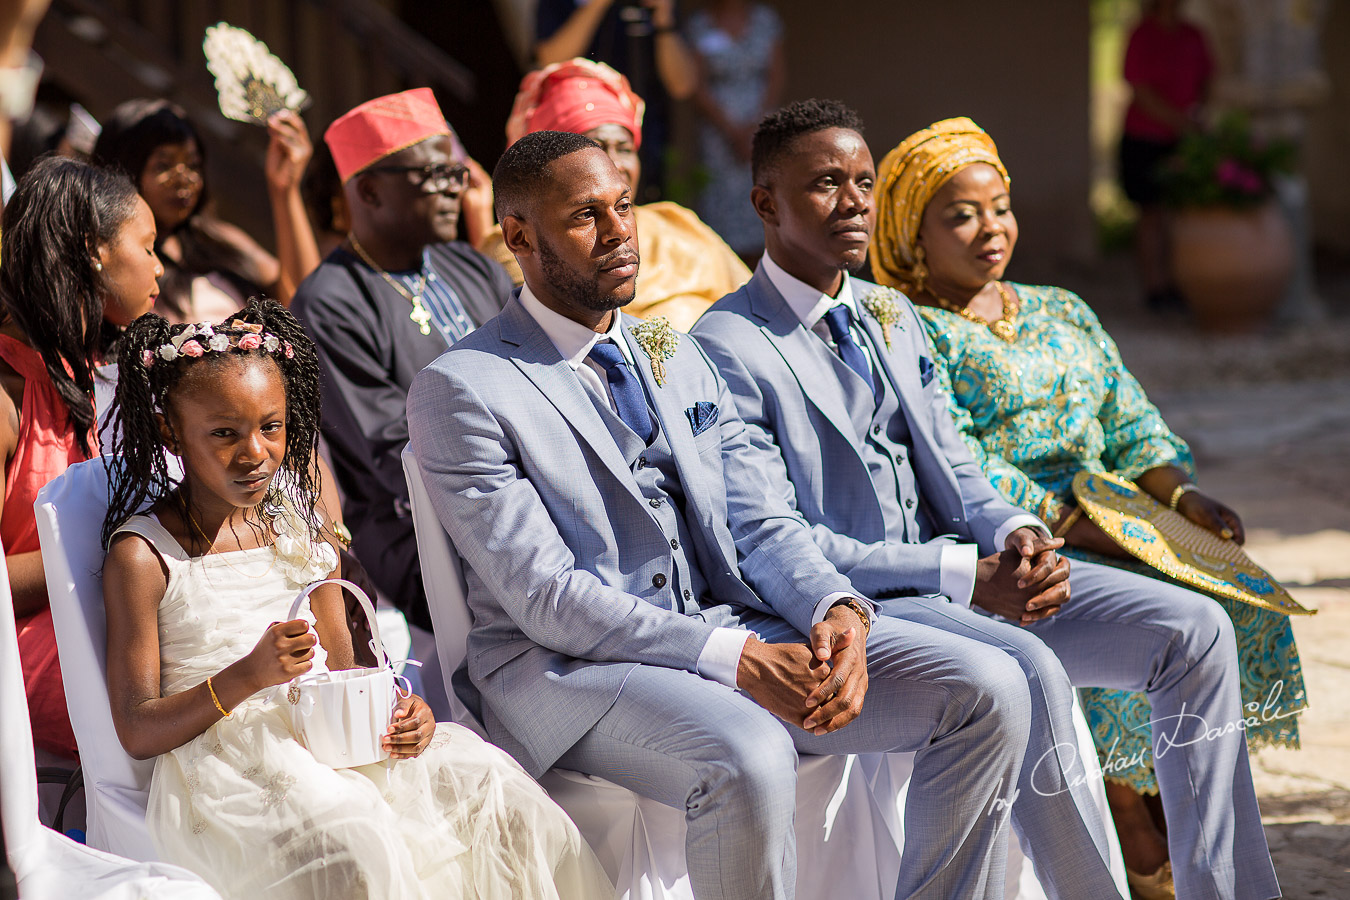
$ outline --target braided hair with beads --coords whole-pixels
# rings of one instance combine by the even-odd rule
[[[110,481],[108,511],[101,534],[105,547],[118,527],[135,514],[170,495],[179,486],[166,457],[159,423],[168,418],[174,402],[174,390],[189,369],[212,365],[222,357],[242,355],[272,360],[282,377],[286,399],[286,455],[260,507],[289,506],[304,518],[314,539],[318,537],[320,525],[313,506],[319,493],[315,461],[320,415],[319,367],[313,344],[298,321],[279,302],[255,297],[240,311],[214,326],[172,324],[153,312],[139,317],[127,329],[119,346],[119,378],[110,420],[116,469]]]

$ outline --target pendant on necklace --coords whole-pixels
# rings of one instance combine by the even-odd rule
[[[1014,343],[1016,336],[1016,328],[1013,323],[1004,318],[989,324],[990,330],[998,337],[1008,343]]]
[[[416,324],[423,335],[429,335],[431,331],[430,325],[432,316],[422,303],[420,294],[412,297],[413,308],[409,315],[410,320]]]

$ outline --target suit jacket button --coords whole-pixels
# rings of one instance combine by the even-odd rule
[[[683,596],[686,601],[692,601],[693,598],[692,591],[686,588],[683,592]]]
[[[673,550],[678,550],[680,545],[678,539],[672,538],[670,541],[670,545]]]
[[[663,502],[658,498],[653,498],[649,500],[649,505],[653,508],[660,508]]]
[[[914,500],[911,498],[907,498],[904,502],[906,509],[914,507]]]
[[[640,456],[637,461],[637,468],[641,469],[647,466],[647,461],[644,456]]]
[[[653,576],[652,581],[653,586],[659,589],[664,587],[667,583],[667,579],[665,575],[660,573]]]

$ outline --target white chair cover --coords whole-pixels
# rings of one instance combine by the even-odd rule
[[[80,753],[86,792],[88,845],[133,859],[147,861],[157,859],[144,822],[153,760],[136,761],[125,753],[113,725],[106,687],[106,628],[100,575],[105,554],[101,542],[101,529],[107,506],[106,456],[74,465],[40,491],[35,508],[45,572],[71,721]]]
[[[17,642],[11,592],[4,560],[0,553],[0,820],[3,824],[8,862],[18,881],[19,896],[25,900],[149,900],[153,898],[183,898],[187,900],[219,900],[219,895],[192,873],[178,867],[156,862],[135,862],[79,844],[39,823],[38,798],[31,730]],[[67,689],[84,684],[67,680]],[[99,692],[103,691],[102,676],[97,679]],[[61,652],[75,652],[62,643]]]
[[[797,896],[807,900],[836,896],[859,900],[891,900],[899,871],[899,849],[888,828],[883,810],[874,800],[855,756],[803,758],[799,767],[796,823],[798,863]],[[693,900],[684,859],[685,827],[683,812],[642,797],[604,779],[555,768],[540,780],[552,797],[573,819],[617,887],[618,900]],[[441,671],[447,685],[466,654],[466,637],[472,622],[460,560],[432,507],[414,457],[405,449],[402,459],[409,486],[423,578],[431,605]],[[481,727],[451,692],[456,721],[481,732]]]

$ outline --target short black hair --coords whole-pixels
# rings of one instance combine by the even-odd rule
[[[529,199],[536,194],[545,181],[547,167],[558,159],[588,148],[600,149],[600,145],[584,135],[557,131],[538,131],[523,136],[506,150],[494,168],[493,183],[495,210],[499,221],[509,215],[522,216],[529,205]]]
[[[765,116],[758,125],[753,137],[751,166],[754,184],[762,185],[770,171],[789,151],[796,140],[804,135],[833,128],[844,128],[863,134],[863,121],[856,111],[839,101],[814,99],[793,102]]]

